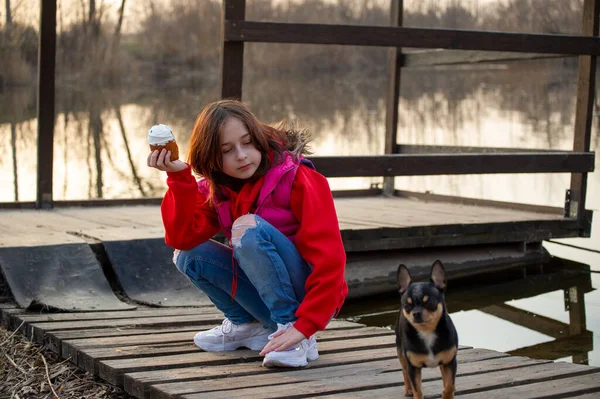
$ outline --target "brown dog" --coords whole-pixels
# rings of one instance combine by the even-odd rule
[[[458,335],[446,308],[444,294],[446,286],[445,270],[441,262],[438,260],[433,263],[429,282],[413,283],[409,272],[405,265],[400,265],[397,272],[397,281],[401,298],[401,305],[396,326],[396,342],[398,355],[402,368],[404,380],[405,396],[413,396],[417,399],[423,399],[421,384],[421,368],[426,367],[440,367],[443,381],[442,399],[454,399],[455,380],[457,369],[456,355],[458,346]]]

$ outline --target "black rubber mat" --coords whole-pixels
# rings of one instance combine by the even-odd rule
[[[126,296],[135,301],[146,304],[162,306],[195,306],[211,304],[207,296],[197,288],[182,274],[178,270],[172,261],[173,249],[167,246],[164,241],[162,229],[153,229],[145,230],[137,229],[115,228],[85,233],[101,241],[113,271]]]
[[[79,238],[67,234],[57,233],[49,233],[42,235],[10,235],[4,235],[0,240],[0,266],[5,281],[19,306],[26,308],[35,308],[44,307],[70,311],[119,310],[133,309],[136,307],[125,303],[117,298],[110,286],[94,254],[88,244]]]

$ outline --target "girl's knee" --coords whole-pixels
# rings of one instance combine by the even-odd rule
[[[247,230],[250,229],[256,228],[257,224],[257,216],[253,214],[247,214],[240,217],[235,220],[232,226],[231,232],[232,236],[231,241],[232,246],[237,249],[241,248],[242,244],[242,239]]]
[[[176,249],[173,254],[173,262],[177,268],[181,273],[185,274],[185,266],[186,262],[185,260],[186,256],[185,255],[185,251],[178,250]]]

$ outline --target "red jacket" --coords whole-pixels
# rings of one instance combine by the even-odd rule
[[[325,328],[330,319],[338,313],[348,292],[348,288],[344,276],[346,257],[333,200],[326,177],[302,164],[298,169],[292,188],[290,205],[294,215],[299,222],[299,226],[295,239],[295,244],[303,259],[313,268],[305,284],[306,294],[296,313],[295,328],[307,337]],[[165,232],[165,242],[171,247],[182,250],[190,249],[210,239],[221,230],[216,211],[199,191],[196,181],[189,168],[182,171],[168,174],[167,182],[168,190],[162,202],[161,209]]]

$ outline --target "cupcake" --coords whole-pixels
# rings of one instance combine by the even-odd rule
[[[178,147],[171,129],[168,125],[160,124],[151,127],[148,133],[148,142],[150,146],[151,151],[158,150],[160,151],[164,148],[171,152],[170,161],[174,161],[178,159],[179,152],[178,151]]]

